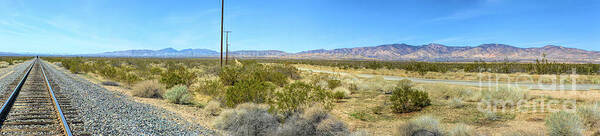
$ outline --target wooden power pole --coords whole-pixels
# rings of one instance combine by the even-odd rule
[[[229,33],[231,33],[231,31],[225,31],[226,35],[226,45],[225,43],[226,47],[226,52],[225,61],[225,65],[228,65],[229,51],[228,49],[229,45],[228,41]]]
[[[224,14],[224,0],[220,0],[222,1],[222,5],[221,10],[222,8],[221,17],[221,29],[220,38],[221,36],[220,41],[220,66],[223,67],[223,30]]]

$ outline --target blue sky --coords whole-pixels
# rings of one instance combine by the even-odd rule
[[[232,50],[258,50],[271,49],[292,52],[315,49],[326,49],[382,45],[380,44],[403,43],[415,45],[437,43],[453,46],[474,46],[487,43],[502,43],[522,47],[539,47],[551,44],[600,51],[600,0],[542,0],[538,1],[520,0],[227,0],[226,5],[225,29],[233,31],[230,38]],[[219,50],[219,34],[220,0],[179,0],[175,1],[155,0],[0,0],[0,51],[63,54],[95,53],[109,51],[132,49],[160,49],[170,47],[177,49],[196,48]]]

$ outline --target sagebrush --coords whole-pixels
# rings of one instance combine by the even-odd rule
[[[190,104],[191,102],[192,97],[190,93],[189,92],[187,87],[182,85],[177,85],[167,91],[164,96],[169,102],[177,104]]]

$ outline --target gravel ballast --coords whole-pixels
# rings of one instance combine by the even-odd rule
[[[169,111],[151,105],[136,102],[129,96],[111,91],[72,74],[59,70],[45,62],[48,69],[49,78],[53,79],[55,83],[59,84],[61,92],[66,95],[70,96],[73,106],[77,107],[81,119],[84,123],[83,127],[86,132],[93,135],[185,135],[214,135],[214,131],[208,129],[195,123],[191,123],[187,122],[179,116]]]
[[[30,60],[28,61],[23,62],[25,63],[21,63],[9,68],[4,68],[0,70],[0,76],[4,76],[4,74],[11,72],[9,71],[13,71],[13,72],[5,76],[4,78],[0,79],[0,85],[1,91],[0,93],[4,93],[6,91],[14,89],[9,87],[12,82],[13,82],[22,75],[24,70],[30,65],[32,61]]]

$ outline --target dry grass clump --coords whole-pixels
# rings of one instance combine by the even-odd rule
[[[516,103],[520,100],[524,100],[528,98],[527,91],[524,90],[517,87],[501,87],[497,88],[493,88],[485,90],[480,91],[480,94],[474,96],[473,100],[478,101],[484,100],[489,101],[500,101]]]
[[[361,82],[357,83],[357,89],[363,91],[378,91],[390,94],[395,87],[396,87],[396,83],[392,81],[387,81],[381,76],[375,76],[375,77],[360,81]]]
[[[240,136],[256,136],[273,135],[279,125],[278,119],[267,111],[269,108],[267,106],[249,103],[245,103],[239,105],[234,109],[227,110],[221,113],[214,121],[214,126],[215,128],[227,131],[229,135]]]
[[[583,125],[580,118],[575,113],[571,113],[563,111],[559,111],[559,112],[552,113],[546,117],[546,122],[545,124],[549,133],[550,136],[583,136]]]
[[[430,116],[420,116],[410,120],[407,122],[400,125],[396,130],[394,135],[408,136],[421,135],[428,135],[439,136],[444,135],[444,134],[443,130],[439,127],[439,120],[434,118]]]
[[[352,92],[348,89],[344,87],[338,87],[333,90],[334,96],[337,99],[344,99],[349,97],[351,93]]]
[[[450,100],[448,104],[450,107],[455,108],[461,108],[465,106],[465,104],[462,99],[458,98],[454,98]]]
[[[477,136],[477,135],[473,128],[470,127],[464,124],[457,124],[454,128],[449,131],[449,136]]]
[[[423,90],[427,91],[430,95],[433,98],[441,100],[450,100],[454,98],[465,99],[470,97],[473,95],[473,91],[460,87],[451,87],[445,84],[436,84],[432,85],[424,86]]]
[[[577,107],[577,114],[582,118],[583,122],[584,125],[591,128],[600,128],[600,108],[598,104],[591,104],[593,105],[588,105]]]
[[[221,110],[221,104],[219,102],[215,101],[209,101],[211,102],[207,102],[209,103],[204,107],[206,111],[210,113],[211,115],[216,116],[220,114]]]
[[[187,87],[182,85],[177,85],[167,91],[164,96],[169,102],[177,104],[187,104],[191,103],[191,95],[188,91]]]
[[[349,135],[349,131],[345,124],[341,121],[337,119],[332,115],[331,115],[321,106],[313,106],[310,108],[306,109],[303,113],[294,115],[285,121],[281,128],[278,130],[276,135],[283,136],[300,136],[298,135],[307,136],[342,136]]]
[[[163,97],[164,91],[165,90],[161,83],[155,80],[147,80],[138,83],[133,86],[132,94],[133,96],[149,98],[159,98]]]

